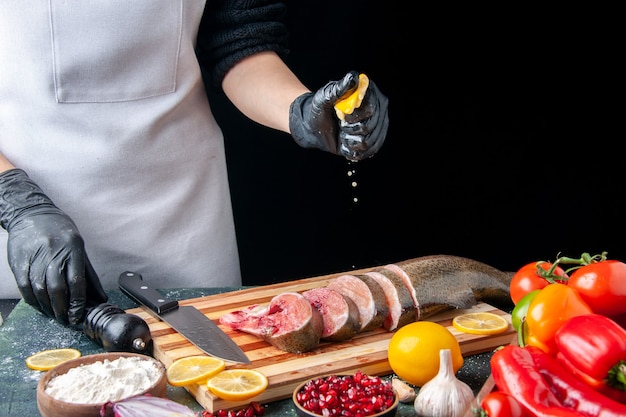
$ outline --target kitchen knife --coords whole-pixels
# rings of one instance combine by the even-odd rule
[[[132,299],[146,307],[202,351],[212,356],[228,361],[249,364],[250,360],[238,345],[227,335],[209,318],[192,306],[179,306],[178,301],[166,298],[155,289],[146,284],[141,275],[134,272],[126,271],[119,276],[118,283],[121,290]]]

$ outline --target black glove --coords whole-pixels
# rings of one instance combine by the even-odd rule
[[[13,169],[0,174],[0,224],[8,233],[8,261],[16,280],[20,292],[25,302],[36,308],[46,315],[65,325],[80,326],[84,318],[87,305],[96,305],[106,301],[107,297],[85,251],[83,240],[76,225],[65,213],[58,209],[36,184],[20,169]]]
[[[381,147],[385,139],[389,125],[388,112],[388,99],[380,92],[375,83],[370,80],[368,88],[360,106],[349,115],[345,115],[345,121],[340,121],[334,108],[335,103],[351,94],[358,86],[358,75],[357,71],[350,71],[341,81],[332,81],[314,93],[305,93],[294,100],[290,107],[290,127],[291,135],[299,145],[305,148],[315,148],[343,156],[352,161],[361,160],[374,155]]]

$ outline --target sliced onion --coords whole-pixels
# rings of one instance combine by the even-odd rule
[[[164,398],[157,397],[149,395],[139,395],[119,401],[105,403],[100,410],[100,416],[105,417],[108,409],[112,409],[117,417],[199,417],[196,413],[187,407],[174,401]]]

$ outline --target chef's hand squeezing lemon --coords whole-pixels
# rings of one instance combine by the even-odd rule
[[[351,71],[338,81],[331,81],[314,93],[306,93],[296,98],[291,105],[289,122],[291,135],[298,144],[305,148],[315,148],[342,156],[354,162],[373,156],[382,146],[386,137],[389,123],[388,112],[388,99],[368,77],[355,71]]]
[[[334,106],[337,116],[340,120],[344,121],[346,114],[352,114],[356,108],[360,107],[369,85],[369,78],[364,74],[359,74],[358,83],[357,88],[348,96],[336,102]]]

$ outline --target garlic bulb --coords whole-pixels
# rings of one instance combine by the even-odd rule
[[[452,363],[452,358],[450,349],[440,349],[440,364],[438,374],[420,388],[414,402],[414,408],[418,415],[422,417],[462,417],[471,403],[474,397],[472,389],[465,383],[461,381],[455,376]]]

